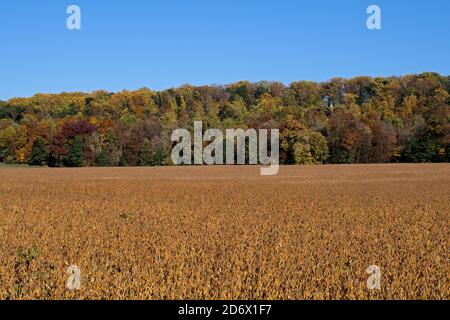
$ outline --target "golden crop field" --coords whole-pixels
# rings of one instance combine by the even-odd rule
[[[222,167],[110,168],[58,169],[0,168],[0,299],[449,299],[449,266],[450,164],[404,165],[304,166],[282,167],[278,176],[259,177],[259,168],[244,166]],[[381,273],[381,290],[368,290],[366,283],[370,275],[365,270],[372,265],[379,266]],[[67,270],[72,264],[79,267],[81,278],[80,290],[66,289]]]

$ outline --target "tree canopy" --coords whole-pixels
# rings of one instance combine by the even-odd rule
[[[450,158],[450,78],[434,73],[383,78],[359,77],[349,79],[336,78],[322,83],[306,81],[294,82],[287,86],[281,83],[264,81],[253,83],[244,81],[222,86],[184,86],[157,92],[144,88],[135,91],[78,93],[37,94],[29,98],[16,98],[0,102],[0,162],[56,166],[107,166],[170,165],[171,133],[176,128],[192,129],[193,121],[203,121],[205,130],[209,128],[225,129],[230,128],[280,129],[281,164],[416,162],[448,162]]]

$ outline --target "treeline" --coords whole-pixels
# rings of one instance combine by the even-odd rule
[[[450,78],[434,73],[385,78],[359,77],[347,80],[338,78],[322,83],[303,81],[286,85],[276,82],[240,82],[224,86],[185,86],[158,92],[147,89],[114,93],[99,91],[88,93],[37,94],[30,98],[15,98],[5,102],[0,101],[0,162],[74,167],[85,166],[146,166],[169,165],[172,145],[170,138],[172,131],[177,128],[192,129],[194,121],[203,121],[204,130],[211,128],[223,129],[230,128],[280,129],[280,161],[284,164],[411,162],[449,162],[450,155]]]

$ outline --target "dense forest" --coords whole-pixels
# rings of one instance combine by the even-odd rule
[[[231,128],[280,129],[280,162],[285,164],[417,162],[449,162],[450,155],[450,78],[434,73],[423,74],[384,78],[359,77],[351,79],[336,78],[322,83],[306,81],[294,82],[287,86],[278,82],[265,82],[252,83],[244,81],[223,86],[186,86],[157,92],[145,88],[134,91],[111,92],[97,91],[88,93],[37,94],[29,98],[16,98],[0,102],[0,162],[38,165],[78,167],[83,166],[150,166],[171,164],[170,156],[172,147],[171,134],[176,127],[192,130],[193,121],[203,121],[203,129],[213,128],[222,129]]]

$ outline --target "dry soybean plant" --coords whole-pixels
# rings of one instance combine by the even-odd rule
[[[450,165],[373,165],[351,166],[281,167],[279,174],[273,177],[261,177],[257,166],[222,167],[39,169],[0,169],[0,299],[449,299],[449,267],[448,263],[450,196]],[[380,278],[368,279],[379,272]]]

